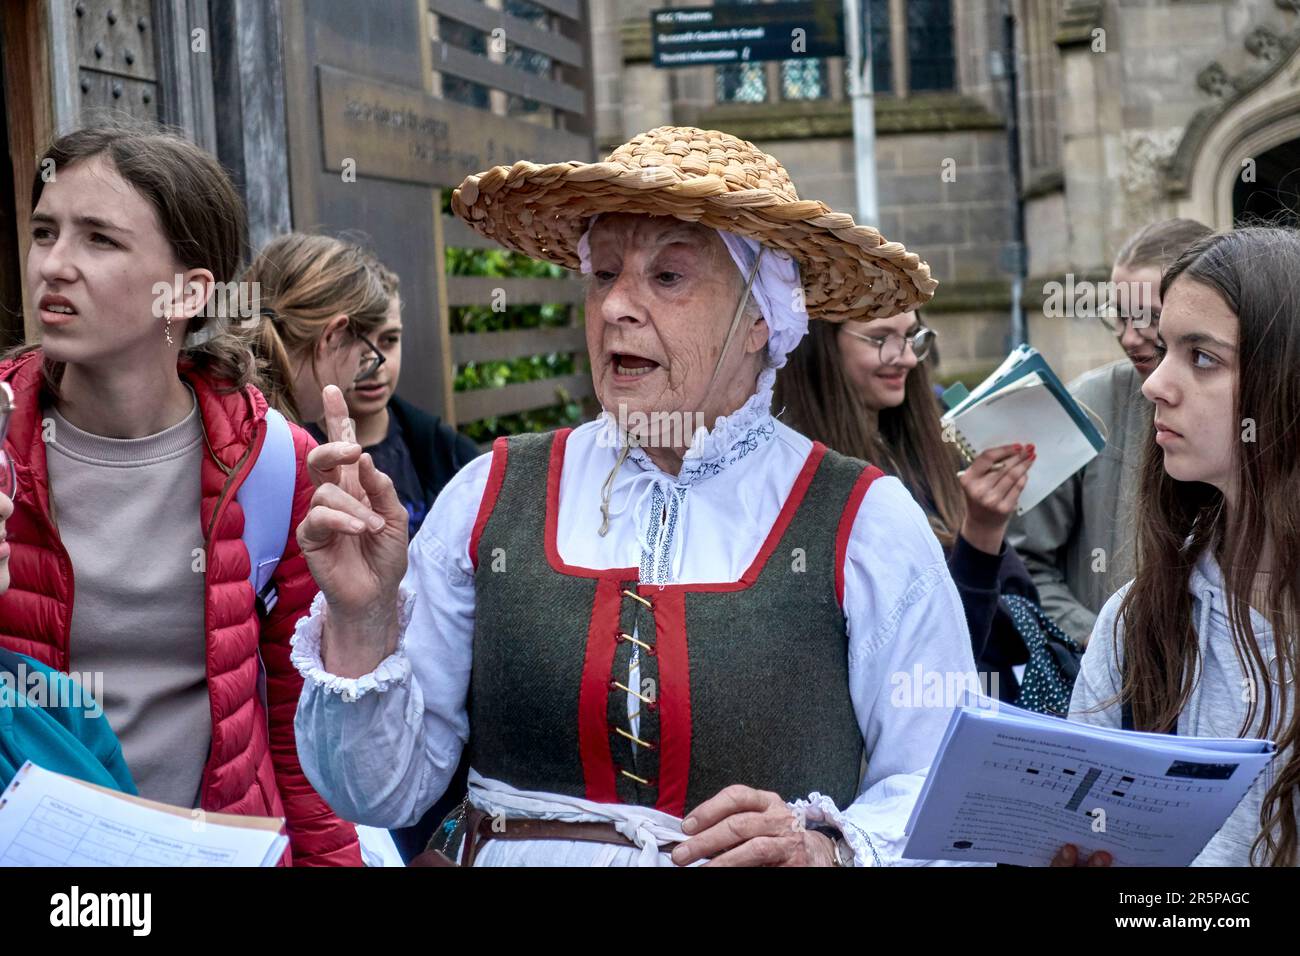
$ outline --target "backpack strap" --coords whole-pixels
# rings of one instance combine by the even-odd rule
[[[287,420],[276,410],[268,408],[265,416],[266,432],[258,457],[236,495],[245,517],[243,539],[250,558],[250,581],[257,597],[260,613],[270,612],[277,600],[273,578],[289,534],[296,481],[296,457],[292,435]]]

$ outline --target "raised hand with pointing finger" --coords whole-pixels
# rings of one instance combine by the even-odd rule
[[[356,677],[370,672],[395,649],[397,641],[397,594],[407,563],[407,512],[398,499],[391,479],[376,468],[371,457],[357,443],[342,391],[332,384],[323,390],[327,442],[310,451],[307,468],[315,488],[310,511],[297,529],[297,540],[329,607],[323,630],[322,655],[325,666],[340,677]]]

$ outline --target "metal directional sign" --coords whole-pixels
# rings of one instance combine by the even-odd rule
[[[664,68],[839,56],[844,55],[843,0],[806,0],[802,2],[721,5],[712,7],[686,7],[655,10],[650,13],[654,66]]]

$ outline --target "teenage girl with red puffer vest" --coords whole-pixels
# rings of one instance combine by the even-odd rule
[[[236,497],[267,436],[266,400],[252,384],[255,362],[240,338],[221,330],[213,295],[237,277],[244,244],[245,215],[239,196],[215,159],[177,136],[139,128],[94,127],[60,137],[41,159],[56,175],[34,177],[31,245],[26,268],[29,299],[39,309],[42,340],[0,363],[0,378],[12,386],[18,407],[6,445],[17,470],[18,498],[7,528],[12,586],[0,600],[0,645],[64,670],[103,672],[103,706],[143,796],[204,810],[286,817],[291,844],[285,860],[301,865],[358,865],[360,860],[355,829],[337,818],[301,773],[292,723],[302,682],[289,662],[289,638],[317,592],[291,530],[274,576],[279,601],[267,615],[257,612],[243,537],[245,516]],[[304,467],[310,436],[291,425],[296,465],[292,528],[305,516],[313,489]],[[343,332],[322,347],[342,365],[357,361],[365,346]]]

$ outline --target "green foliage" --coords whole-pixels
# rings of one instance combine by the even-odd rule
[[[500,361],[468,363],[457,368],[454,383],[456,392],[498,387],[573,374],[586,368],[586,361],[576,362],[573,353],[550,353]],[[489,304],[455,307],[449,310],[451,334],[472,334],[543,328],[566,327],[570,322],[570,306],[559,304],[507,306],[498,312]],[[561,267],[502,249],[485,250],[449,248],[445,252],[448,276],[475,276],[509,278],[563,278],[567,272]],[[563,400],[554,406],[462,424],[459,429],[476,442],[483,443],[503,435],[545,430],[580,423],[585,415],[580,403],[562,394]]]
[[[557,265],[534,259],[519,253],[501,249],[465,249],[447,248],[447,275],[507,277],[528,277],[561,278],[566,274],[566,270]]]
[[[569,401],[558,405],[505,416],[492,417],[461,425],[459,430],[479,444],[487,443],[498,437],[528,432],[538,432],[576,425],[584,421],[583,407],[577,402]]]

